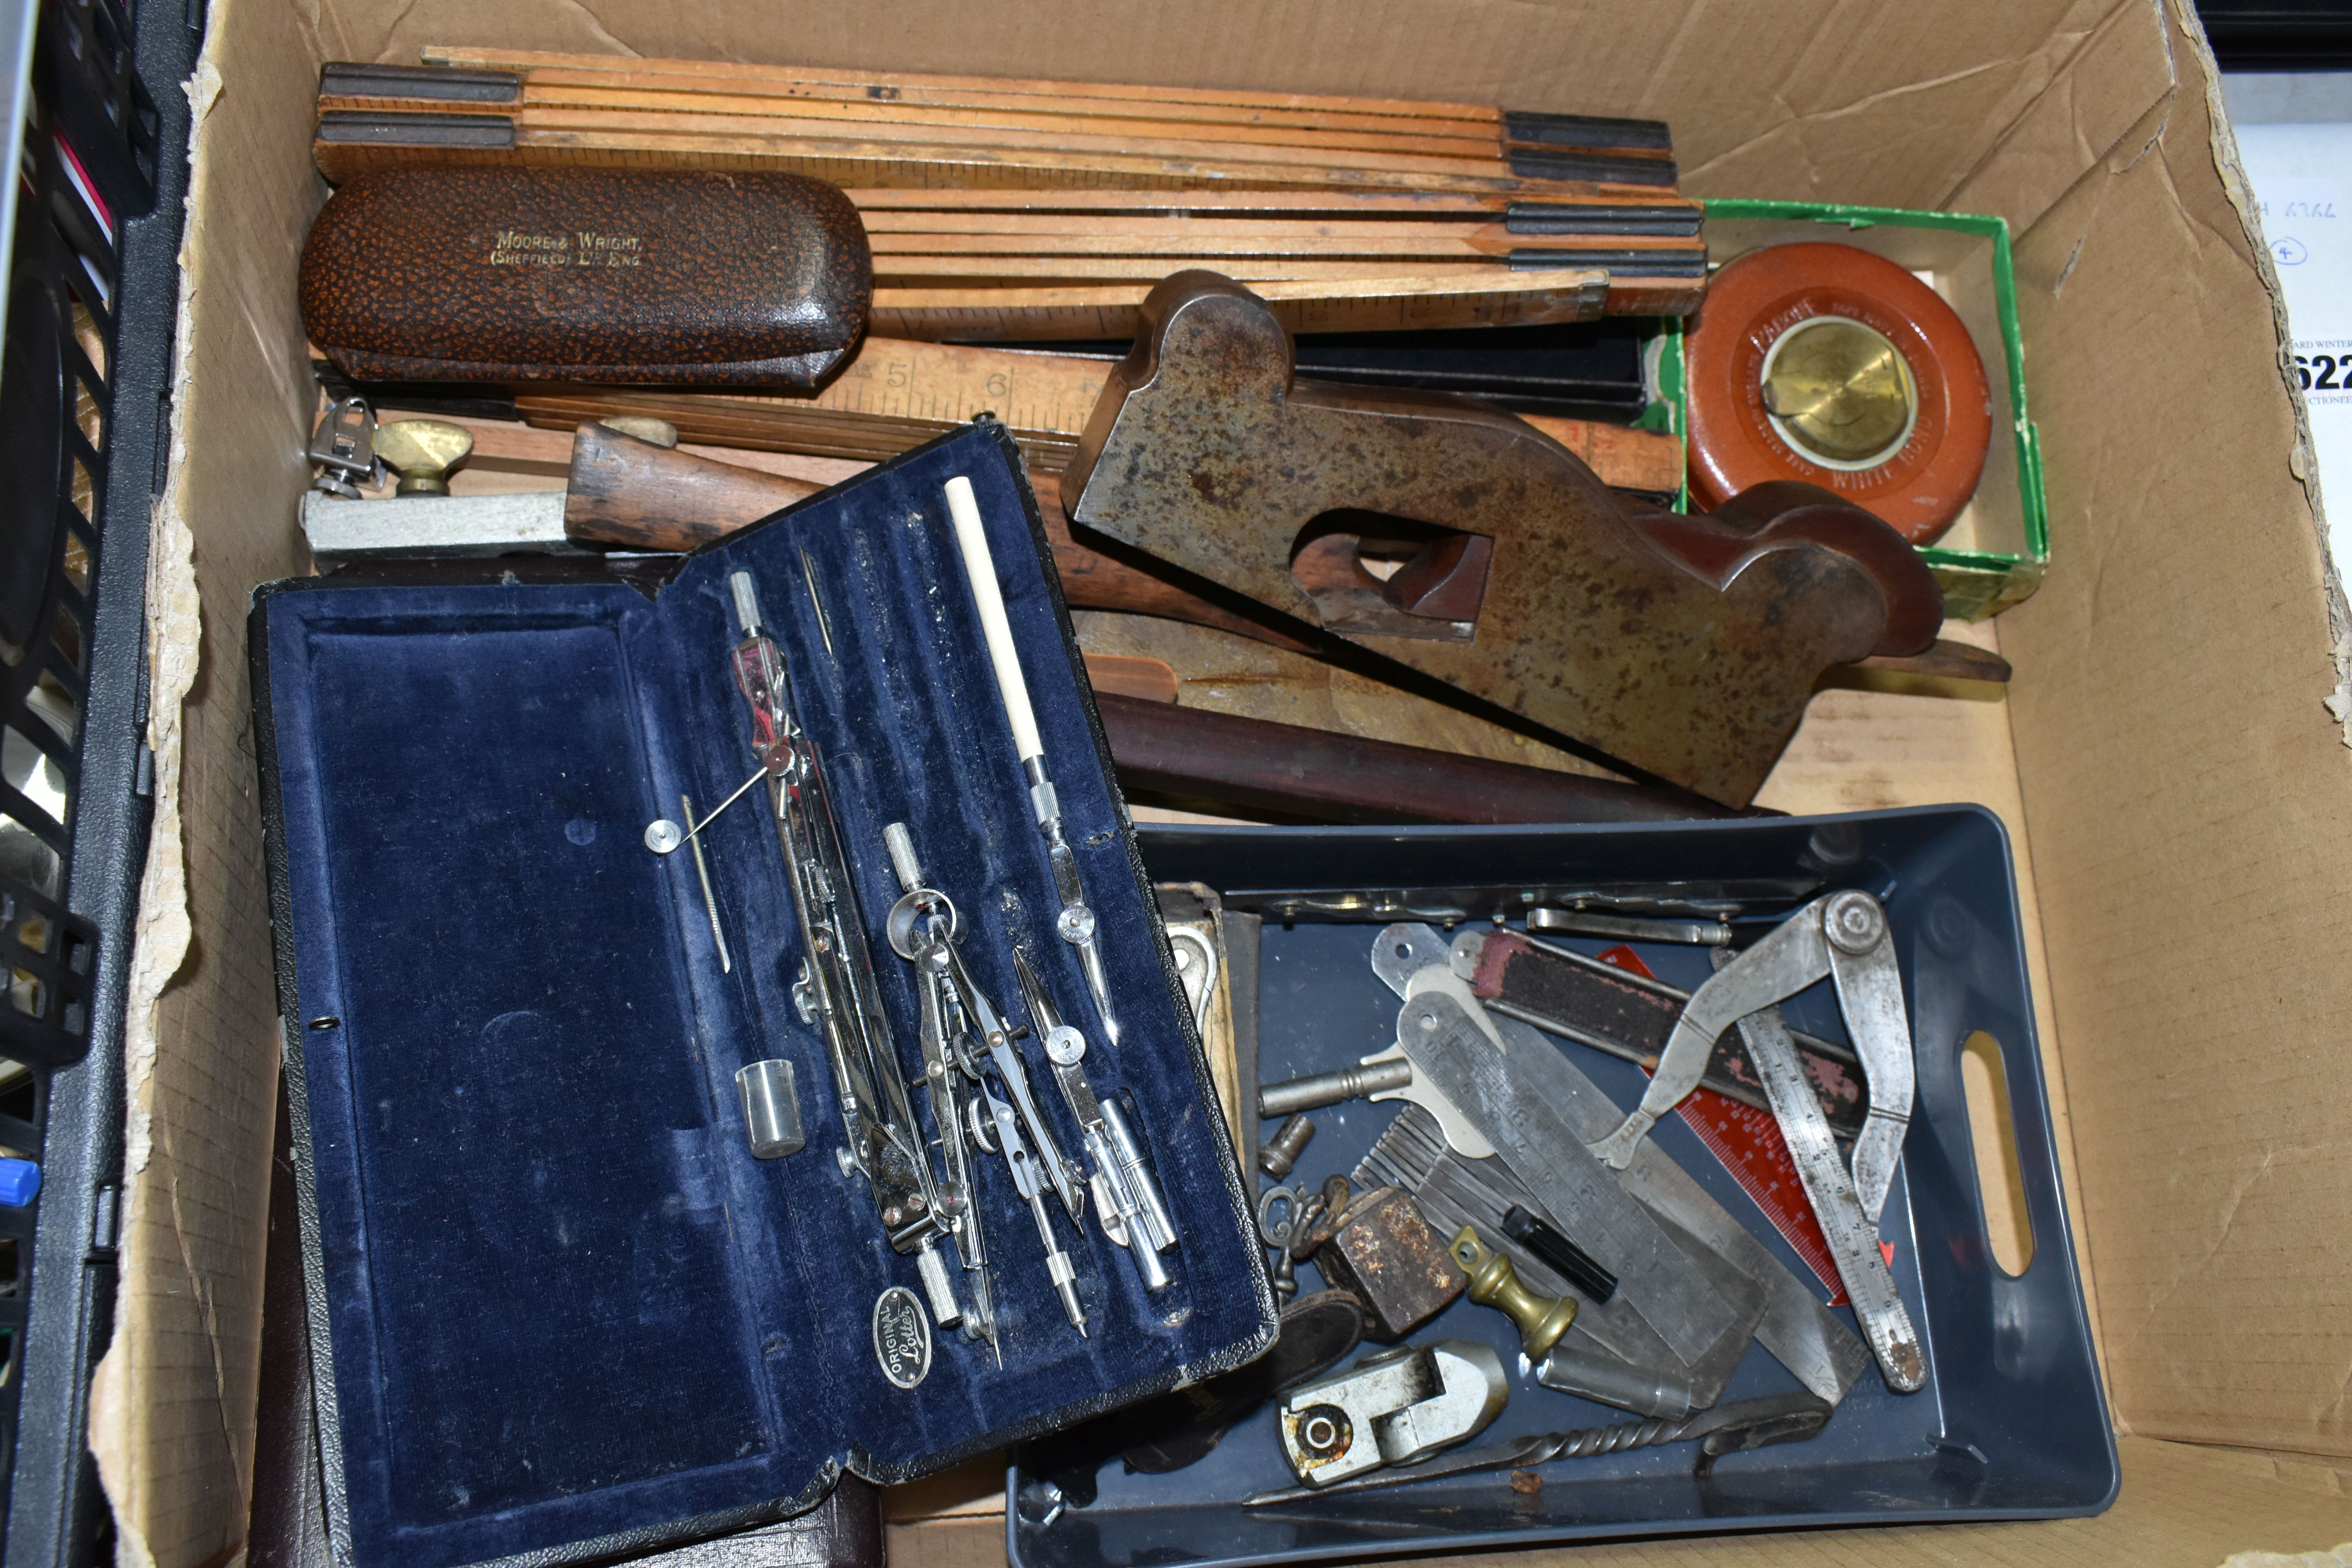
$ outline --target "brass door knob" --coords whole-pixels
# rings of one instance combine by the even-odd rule
[[[1502,1310],[1517,1327],[1529,1362],[1539,1363],[1574,1321],[1579,1305],[1572,1297],[1544,1298],[1519,1280],[1509,1257],[1486,1247],[1470,1226],[1464,1226],[1450,1244],[1454,1259],[1469,1278],[1467,1291],[1470,1300]]]
[[[471,453],[475,441],[465,426],[435,419],[410,419],[377,426],[373,445],[377,458],[400,475],[396,495],[447,495],[447,478]]]

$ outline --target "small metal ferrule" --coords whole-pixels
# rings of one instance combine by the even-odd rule
[[[730,574],[729,584],[738,621],[745,638],[759,636],[762,625],[753,577],[747,572],[738,572]]]
[[[1039,779],[1032,782],[1029,792],[1035,818],[1041,825],[1051,824],[1058,825],[1060,818],[1057,795],[1051,781]]]
[[[805,1145],[805,1136],[798,1100],[793,1064],[786,1059],[772,1058],[750,1063],[735,1075],[751,1154],[760,1160],[777,1159],[797,1152]]]
[[[912,892],[922,884],[922,873],[908,826],[902,822],[893,822],[884,827],[884,837],[891,863],[903,892]]]
[[[953,1328],[963,1320],[963,1310],[954,1292],[945,1262],[934,1247],[926,1244],[915,1254],[919,1274],[934,1320],[941,1329]]]
[[[617,415],[602,417],[597,422],[608,428],[646,443],[666,448],[674,448],[679,444],[680,433],[674,424],[653,416],[631,415]]]
[[[1317,1131],[1316,1122],[1302,1114],[1291,1114],[1285,1120],[1273,1136],[1259,1147],[1257,1159],[1259,1169],[1278,1182],[1288,1176],[1295,1168],[1298,1158]]]
[[[1555,1346],[1538,1366],[1538,1382],[1547,1388],[1583,1397],[1641,1415],[1679,1421],[1690,1415],[1697,1402],[1688,1379],[1657,1369],[1635,1365],[1611,1355],[1586,1351],[1570,1342]]]
[[[1100,1103],[1105,1126],[1138,1210],[1138,1222],[1147,1250],[1162,1252],[1177,1245],[1178,1236],[1171,1215],[1144,1162],[1142,1152],[1120,1104],[1108,1098]]]
[[[1411,1086],[1414,1079],[1411,1062],[1406,1059],[1395,1059],[1292,1079],[1259,1088],[1258,1109],[1261,1117],[1288,1116],[1300,1111],[1318,1109],[1349,1100]]]

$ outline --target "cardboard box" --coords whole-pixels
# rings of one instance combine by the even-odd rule
[[[1995,1560],[2208,1564],[2242,1548],[2304,1552],[2350,1540],[2352,1174],[2336,1090],[2347,980],[2352,763],[2334,711],[2352,649],[2342,595],[2323,564],[2300,402],[2282,369],[2274,283],[2219,110],[2211,60],[2186,0],[1544,8],[1462,0],[1040,2],[1011,9],[887,0],[852,6],[690,0],[657,5],[215,0],[194,95],[197,122],[172,467],[158,503],[150,598],[158,811],[130,999],[129,1202],[117,1335],[97,1387],[93,1434],[128,1563],[214,1568],[246,1546],[277,1037],[241,625],[250,587],[303,567],[293,517],[311,397],[292,286],[299,243],[325,191],[308,158],[316,66],[328,58],[408,62],[429,41],[1424,95],[1672,120],[1691,194],[1972,210],[2009,220],[2055,550],[2041,593],[1995,623],[2018,675],[2004,701],[1961,701],[1884,690],[1825,692],[1763,800],[1821,808],[1979,798],[2009,821],[2045,946],[2043,1047],[2073,1153],[2071,1200],[2125,1455],[2122,1500],[2097,1520],[1601,1548],[1580,1561]],[[1195,638],[1185,700],[1278,712],[1324,703],[1339,723],[1376,731],[1401,710],[1358,688],[1244,685]],[[893,1529],[900,1563],[994,1561],[1003,1526],[984,1513]]]

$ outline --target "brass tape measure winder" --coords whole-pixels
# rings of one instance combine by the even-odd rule
[[[1774,479],[1798,479],[1822,486],[1878,515],[1916,546],[1933,542],[1954,522],[1977,489],[1993,424],[1990,390],[1981,361],[1961,320],[1935,291],[1896,263],[1851,246],[1799,242],[1755,250],[1721,267],[1685,342],[1689,399],[1689,479],[1694,503],[1711,510],[1747,487]]]

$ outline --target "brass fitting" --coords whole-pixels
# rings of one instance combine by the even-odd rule
[[[1519,1280],[1509,1257],[1486,1247],[1471,1226],[1465,1226],[1454,1237],[1450,1247],[1455,1261],[1469,1279],[1467,1293],[1472,1301],[1501,1310],[1511,1319],[1519,1331],[1525,1353],[1531,1363],[1540,1363],[1573,1322],[1579,1307],[1573,1297],[1543,1298]]]
[[[681,438],[677,428],[670,422],[648,416],[619,415],[604,416],[596,421],[608,428],[658,447],[675,449]]]
[[[395,495],[448,495],[447,476],[465,461],[474,448],[473,437],[465,426],[445,421],[417,418],[377,426],[374,443],[375,456],[400,476]]]

